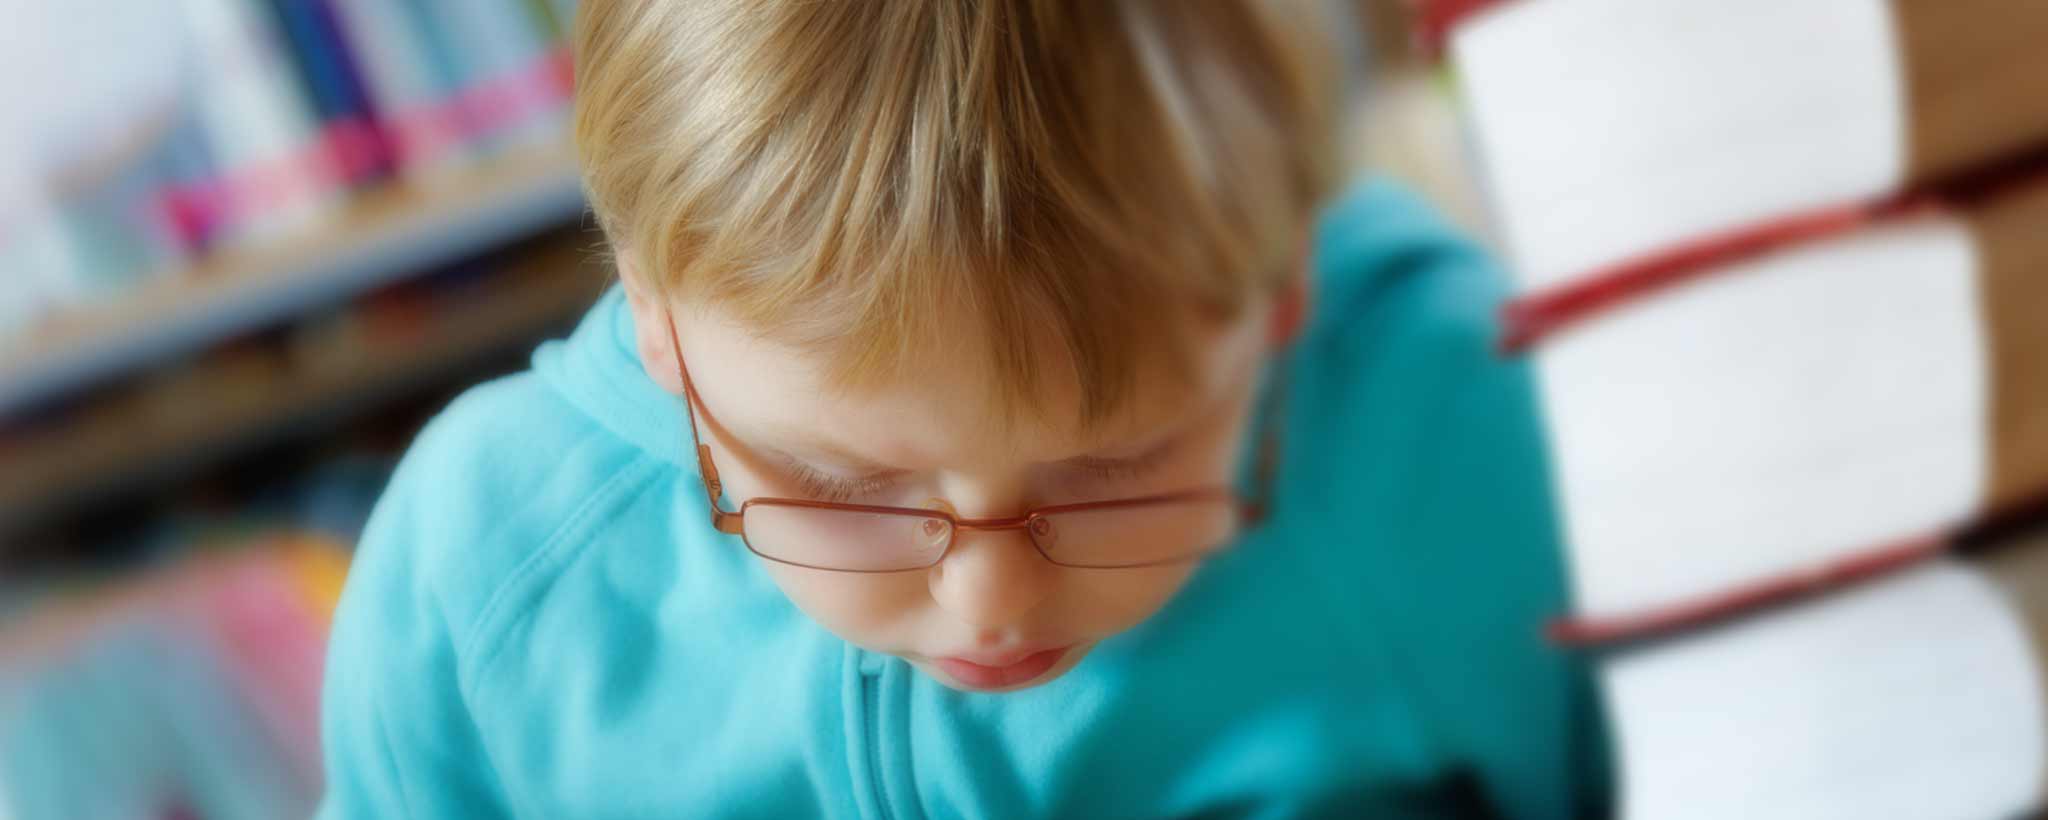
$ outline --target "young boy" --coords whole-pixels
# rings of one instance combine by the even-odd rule
[[[340,609],[327,670],[328,817],[1007,817],[1584,816],[1605,805],[1600,727],[1584,670],[1538,642],[1537,625],[1564,605],[1544,464],[1524,373],[1488,353],[1500,279],[1491,264],[1390,183],[1369,182],[1330,201],[1332,79],[1309,18],[1259,4],[1024,0],[758,3],[585,0],[577,23],[577,135],[591,205],[613,247],[621,280],[569,339],[542,347],[531,370],[469,390],[422,432],[373,516]]]

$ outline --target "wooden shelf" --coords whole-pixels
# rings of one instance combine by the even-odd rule
[[[313,235],[213,255],[193,268],[157,278],[119,300],[54,317],[0,347],[0,422],[24,409],[117,374],[147,367],[212,343],[407,276],[415,275],[544,229],[576,220],[584,207],[571,147],[564,141],[510,150],[478,161],[430,184],[398,182],[354,196],[338,216]]]
[[[438,311],[402,337],[373,337],[325,346],[259,378],[225,378],[233,386],[217,389],[207,384],[149,399],[147,408],[92,414],[20,442],[2,455],[8,468],[0,473],[0,545],[24,527],[122,490],[161,485],[309,426],[353,415],[430,386],[465,367],[533,341],[555,329],[568,326],[599,297],[607,279],[586,263],[580,239],[571,231],[543,241],[488,276],[459,310]]]

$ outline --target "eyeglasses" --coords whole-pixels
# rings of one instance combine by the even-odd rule
[[[1212,486],[1140,497],[1040,507],[1006,518],[963,518],[942,510],[838,503],[794,498],[758,497],[745,500],[735,512],[721,507],[722,484],[709,447],[700,440],[696,416],[702,405],[682,359],[680,341],[672,313],[665,313],[687,406],[690,434],[716,531],[739,535],[749,550],[763,559],[800,567],[854,573],[885,573],[925,569],[942,562],[961,531],[1022,531],[1043,559],[1063,567],[1107,569],[1148,567],[1198,560],[1225,549],[1238,532],[1264,518],[1277,442],[1277,415],[1266,406],[1254,467],[1255,495],[1245,499],[1226,486]],[[1264,404],[1271,404],[1280,391],[1270,385]]]

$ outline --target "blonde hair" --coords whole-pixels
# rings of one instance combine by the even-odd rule
[[[1332,184],[1335,75],[1331,45],[1319,39],[1320,16],[1270,2],[1155,2],[1107,0],[687,0],[584,0],[575,29],[575,137],[590,205],[617,253],[671,297],[708,299],[762,334],[824,353],[831,380],[849,386],[905,374],[922,347],[948,343],[968,319],[988,359],[999,406],[1028,405],[1060,356],[1079,382],[1082,419],[1097,420],[1124,403],[1139,368],[1157,353],[1175,361],[1195,316],[1229,316],[1294,273],[1316,208]]]

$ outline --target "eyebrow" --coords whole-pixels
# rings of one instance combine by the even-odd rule
[[[1041,464],[1088,467],[1115,467],[1139,464],[1173,448],[1214,415],[1228,409],[1226,390],[1224,396],[1208,396],[1199,409],[1159,428],[1169,431],[1146,443],[1139,452],[1128,456],[1103,456],[1085,453]],[[810,430],[771,423],[762,433],[761,441],[788,441],[793,446],[834,462],[841,467],[862,472],[865,477],[893,476],[916,472],[910,468],[887,464],[855,452]],[[784,448],[763,443],[748,442],[750,448],[783,460],[810,467],[819,466],[817,460],[803,457]]]
[[[1096,467],[1116,467],[1145,464],[1173,450],[1190,435],[1198,422],[1183,424],[1166,434],[1146,443],[1141,450],[1131,455],[1114,457],[1083,454],[1061,460],[1055,463],[1071,466]]]
[[[861,472],[864,478],[907,474],[914,471],[907,468],[882,464],[869,458],[852,453],[822,440],[806,437],[799,437],[803,449],[814,451],[818,455],[831,459],[838,466]],[[791,464],[808,467],[818,467],[817,459],[805,457],[776,446],[768,445],[756,445],[757,449],[777,459]]]
[[[916,471],[906,467],[887,464],[857,453],[811,432],[780,428],[767,431],[769,438],[784,438],[795,443],[794,447],[831,461],[836,466],[861,472],[863,477],[884,477],[908,474]],[[1168,432],[1144,443],[1140,451],[1126,456],[1108,456],[1084,453],[1053,461],[1039,463],[1074,467],[1107,468],[1142,464],[1170,450],[1190,435],[1207,417],[1207,411],[1216,408],[1205,408],[1205,412],[1175,420]],[[805,457],[782,447],[766,444],[753,444],[754,449],[781,460],[808,467],[818,467],[817,459]]]

